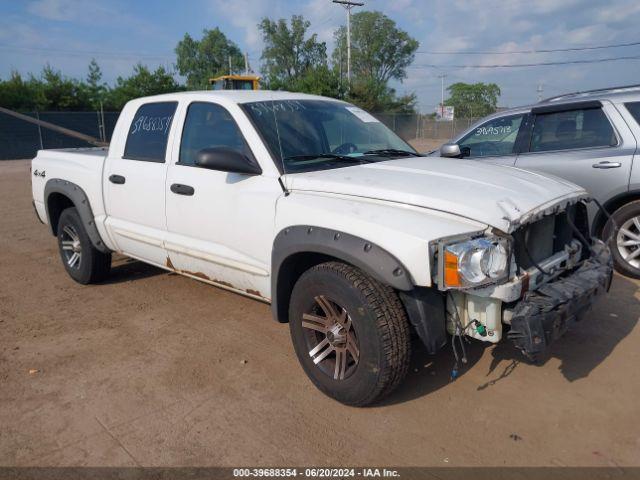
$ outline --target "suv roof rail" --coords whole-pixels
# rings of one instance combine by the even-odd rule
[[[640,90],[640,84],[631,84],[633,85],[628,85],[602,88],[580,91],[573,92],[552,97],[542,100],[538,103],[541,103],[559,100],[561,99],[574,97],[580,95],[594,93],[599,93],[610,92],[618,90],[634,90],[636,89]]]

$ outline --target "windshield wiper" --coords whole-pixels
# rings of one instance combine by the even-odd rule
[[[307,160],[324,159],[328,159],[345,160],[360,163],[364,162],[368,163],[372,162],[359,156],[354,156],[342,155],[327,153],[323,153],[321,154],[297,155],[286,157],[282,160],[286,161]]]
[[[386,149],[381,149],[371,150],[364,152],[364,155],[368,155],[391,156],[407,156],[419,157],[423,156],[418,153],[406,150],[395,149],[391,148]]]

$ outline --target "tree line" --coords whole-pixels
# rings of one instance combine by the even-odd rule
[[[346,27],[339,27],[334,33],[334,49],[329,57],[326,41],[319,41],[316,33],[309,33],[311,23],[301,15],[293,15],[290,20],[264,18],[257,26],[262,35],[264,45],[261,56],[261,88],[311,93],[347,100],[371,111],[409,113],[416,109],[416,94],[400,95],[388,85],[392,80],[401,81],[407,77],[407,67],[413,62],[419,43],[387,16],[378,11],[361,11],[351,16],[351,81],[347,82]],[[139,63],[129,77],[118,77],[112,86],[102,81],[102,70],[94,58],[89,64],[87,75],[82,79],[69,78],[47,64],[38,76],[31,74],[25,77],[14,71],[7,80],[0,80],[0,105],[16,110],[120,110],[128,100],[138,97],[177,91],[209,89],[209,78],[244,70],[244,57],[240,47],[217,28],[204,30],[200,40],[185,34],[175,48],[176,60],[173,71],[161,66],[153,70]],[[484,108],[472,107],[471,111],[485,114],[495,108],[500,91],[496,84],[478,84],[463,88],[467,84],[456,84],[448,88],[452,96],[445,103],[465,110],[467,101],[485,103]],[[176,72],[185,82],[176,81]]]

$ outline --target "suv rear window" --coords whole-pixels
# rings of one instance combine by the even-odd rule
[[[625,106],[630,113],[633,117],[638,125],[640,125],[640,102],[633,102],[629,103],[625,103]]]
[[[617,140],[613,128],[601,108],[591,108],[541,114],[536,115],[532,133],[530,151],[533,152],[565,150],[609,146],[617,145]]]
[[[165,157],[167,142],[172,120],[177,106],[177,102],[158,102],[145,104],[139,107],[134,117],[130,127],[124,152],[124,158],[129,159],[164,163]]]

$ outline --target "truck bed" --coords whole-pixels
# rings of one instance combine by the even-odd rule
[[[102,192],[102,180],[104,161],[109,150],[104,147],[91,147],[89,148],[73,148],[40,150],[32,161],[32,190],[35,207],[41,220],[46,223],[48,222],[44,197],[46,183],[52,179],[62,179],[76,185],[86,193],[95,217],[103,216],[105,213]]]

